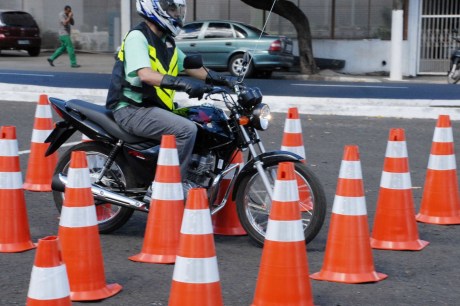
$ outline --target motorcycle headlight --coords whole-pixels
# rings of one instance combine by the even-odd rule
[[[268,128],[269,122],[271,119],[271,113],[270,109],[268,105],[263,103],[259,103],[252,111],[252,116],[251,121],[254,127],[259,130],[265,130]]]
[[[263,96],[259,88],[255,87],[253,88],[246,88],[242,89],[241,93],[239,94],[238,99],[239,104],[245,108],[250,110],[252,107],[258,104],[262,101]]]

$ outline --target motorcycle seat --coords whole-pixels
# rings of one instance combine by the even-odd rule
[[[124,141],[129,144],[143,143],[147,142],[151,142],[152,140],[132,135],[120,128],[118,124],[114,120],[112,112],[103,106],[77,99],[71,99],[66,102],[66,106],[71,108],[87,118],[92,121],[96,123],[111,135],[116,138]]]

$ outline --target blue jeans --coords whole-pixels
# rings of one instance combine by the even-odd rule
[[[119,126],[130,134],[150,139],[161,141],[162,135],[174,135],[176,139],[176,143],[179,159],[182,179],[186,178],[188,166],[197,134],[197,128],[194,122],[179,116],[169,111],[156,107],[152,107],[146,108],[129,105],[113,112],[114,117]]]

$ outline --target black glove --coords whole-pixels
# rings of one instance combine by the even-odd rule
[[[197,98],[200,100],[208,89],[203,83],[197,80],[193,79],[186,78],[176,77],[169,75],[164,75],[164,76],[161,82],[160,87],[170,89],[186,92],[189,96],[189,98]]]
[[[206,84],[209,84],[221,86],[226,86],[232,88],[233,88],[236,83],[238,82],[238,78],[233,76],[226,76],[211,70],[208,70],[208,74],[206,78]]]

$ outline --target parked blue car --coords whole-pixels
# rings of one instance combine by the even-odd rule
[[[270,77],[274,70],[286,70],[293,66],[294,61],[292,40],[283,36],[276,36],[270,35],[253,26],[239,22],[224,20],[206,20],[204,21],[196,21],[185,24],[181,32],[176,38],[176,44],[185,54],[198,53],[202,55],[205,66],[217,70],[228,70],[231,74],[236,76],[240,74],[242,67],[244,53],[248,51],[252,59],[247,69],[246,76],[260,74],[265,77]]]

